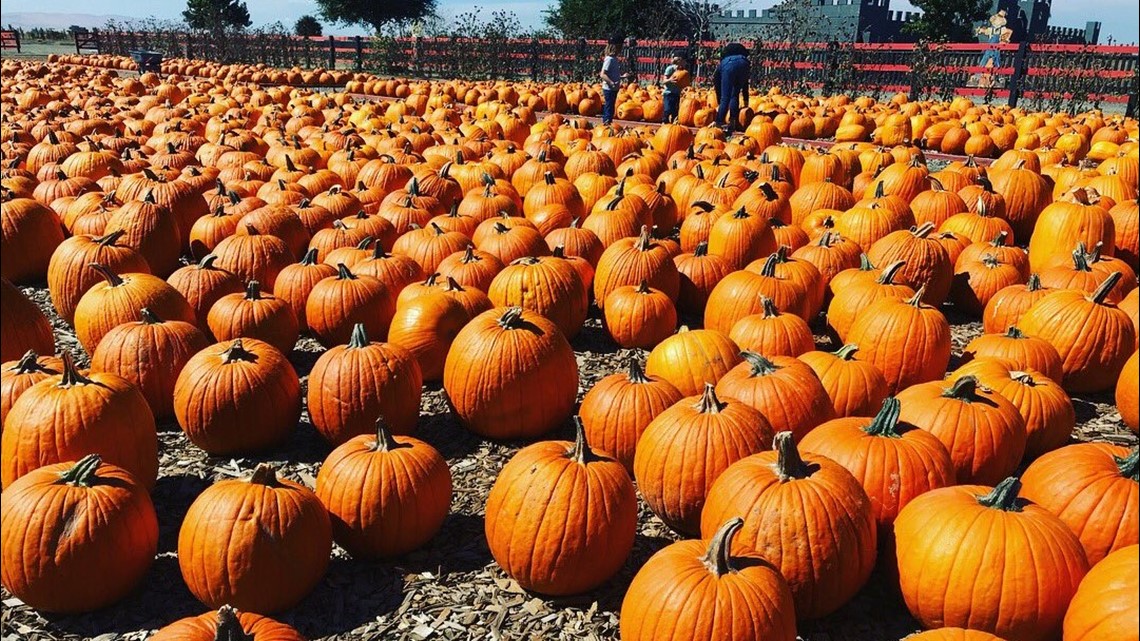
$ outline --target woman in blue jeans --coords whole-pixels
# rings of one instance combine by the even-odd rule
[[[718,101],[717,124],[731,132],[738,125],[740,107],[742,102],[747,105],[750,66],[747,49],[740,43],[734,42],[726,45],[722,53],[722,58],[713,75],[713,82]],[[726,114],[729,118],[726,122]]]
[[[602,89],[604,101],[602,115],[602,125],[611,125],[615,111],[616,101],[622,81],[631,77],[630,74],[623,74],[621,70],[621,63],[618,57],[622,50],[622,44],[618,42],[612,42],[605,47],[605,55],[599,76],[602,82]]]

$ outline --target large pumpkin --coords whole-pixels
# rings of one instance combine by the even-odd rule
[[[883,372],[890,391],[895,392],[914,384],[936,380],[945,372],[950,359],[950,333],[948,321],[938,309],[922,302],[923,293],[922,288],[906,301],[893,298],[880,299],[858,313],[846,338],[847,342],[860,345],[856,358],[870,362]]]
[[[868,579],[876,560],[876,523],[869,499],[856,478],[839,464],[826,457],[797,451],[791,432],[782,432],[775,437],[775,451],[765,452],[742,459],[725,470],[711,487],[700,521],[702,535],[706,536],[731,514],[744,515],[744,527],[739,536],[740,542],[777,567],[788,581],[793,593],[797,620],[814,619],[835,611],[854,596]]]
[[[146,488],[125,469],[106,463],[94,453],[75,461],[42,466],[6,486],[0,498],[0,549],[3,555],[0,578],[8,592],[36,610],[57,613],[85,613],[113,604],[131,592],[144,577],[156,554],[159,535],[156,513]]]
[[[1089,566],[1077,537],[1056,517],[1043,508],[1018,496],[1021,483],[1011,476],[994,487],[965,485],[933,490],[912,500],[900,513],[895,522],[897,555],[902,594],[909,610],[925,627],[958,626],[984,630],[1008,639],[1036,641],[1057,638],[1067,606]]]
[[[671,383],[685,396],[693,396],[701,393],[707,383],[714,383],[740,362],[739,348],[725,333],[706,329],[691,330],[683,325],[675,335],[665,339],[652,349],[646,361],[646,374],[661,378]]]
[[[798,358],[812,368],[830,399],[836,418],[856,416],[868,417],[874,415],[887,395],[887,383],[881,372],[873,364],[854,359],[858,346],[854,344],[847,344],[834,352],[812,351],[802,355]]]
[[[708,541],[694,540],[676,542],[659,551],[642,566],[626,591],[620,615],[620,632],[622,641],[657,641],[663,638],[712,639],[727,641],[752,641],[758,639],[777,641],[794,641],[796,637],[793,596],[784,578],[767,560],[743,550],[733,556],[731,543],[745,521],[738,517],[726,521]]]
[[[409,552],[423,545],[437,533],[449,513],[452,489],[451,476],[446,461],[434,448],[419,439],[392,435],[383,416],[375,421],[375,434],[356,436],[336,448],[324,461],[316,478],[316,493],[330,514],[334,540],[356,558],[391,557]]]
[[[260,463],[249,479],[230,479],[216,482],[201,493],[187,510],[178,535],[178,560],[183,579],[192,594],[210,608],[228,604],[250,612],[271,613],[292,607],[311,591],[324,575],[332,548],[331,526],[328,512],[314,493],[302,485],[278,477],[273,467]]]
[[[588,445],[583,427],[578,422],[575,442],[545,441],[531,445],[519,451],[501,470],[488,496],[485,514],[485,535],[492,555],[501,568],[524,588],[542,594],[556,596],[577,594],[592,589],[607,580],[623,566],[632,548],[637,528],[637,501],[633,484],[621,463],[602,452],[594,452]]]
[[[579,369],[572,348],[553,322],[533,312],[517,307],[490,309],[475,317],[456,336],[449,349],[443,373],[443,384],[453,411],[468,429],[488,438],[532,438],[549,431],[569,417],[576,399]]]
[[[566,260],[561,258],[528,256],[517,259],[494,276],[487,293],[494,305],[498,307],[518,306],[536,312],[554,322],[568,339],[575,337],[586,319],[589,306],[588,293],[580,276]]]
[[[223,606],[217,610],[200,615],[183,618],[160,629],[153,636],[149,637],[150,641],[306,641],[304,637],[291,626],[261,615],[247,612],[240,612],[229,606]]]
[[[637,286],[644,279],[650,286],[663,292],[672,299],[677,299],[680,286],[680,277],[670,251],[664,244],[651,238],[648,227],[643,225],[639,236],[619,239],[608,246],[598,261],[593,285],[595,301],[602,307],[608,294],[619,287],[627,285]]]
[[[1132,545],[1112,553],[1094,565],[1081,582],[1070,603],[1063,622],[1063,641],[1099,641],[1103,639],[1118,639],[1122,641],[1134,641],[1139,637],[1136,623],[1140,613],[1140,603],[1137,596],[1140,591],[1140,583],[1136,569],[1140,559],[1140,546]]]
[[[5,361],[16,360],[29,350],[44,354],[53,354],[55,350],[53,331],[50,323],[44,313],[15,286],[6,279],[0,279],[0,356],[0,360]]]
[[[128,273],[118,274],[100,265],[92,263],[89,267],[101,275],[104,279],[90,287],[76,305],[74,326],[77,338],[88,354],[93,353],[100,340],[116,326],[136,320],[140,309],[149,308],[157,317],[174,321],[182,321],[192,324],[196,323],[196,314],[182,294],[160,278],[147,273]]]
[[[792,431],[797,441],[813,428],[835,417],[830,398],[812,369],[804,362],[789,356],[767,356],[743,350],[740,354],[744,361],[725,374],[716,385],[717,394],[741,401],[762,413],[775,432]]]

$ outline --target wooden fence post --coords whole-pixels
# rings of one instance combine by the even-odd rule
[[[311,41],[308,37],[304,37],[303,41],[304,45],[303,46],[304,64],[306,68],[312,68],[311,55]]]
[[[333,71],[336,67],[336,45],[334,36],[329,35],[328,40],[329,49],[328,53],[329,61],[328,69]]]
[[[78,31],[74,31],[72,35],[73,35],[74,45],[75,45],[76,55],[80,55],[80,35]],[[18,33],[17,36],[18,38]]]
[[[1126,110],[1126,118],[1135,118],[1138,110],[1138,92],[1140,92],[1140,65],[1137,64],[1138,60],[1133,60],[1133,67],[1132,84],[1128,96],[1128,100]]]
[[[359,72],[363,69],[363,41],[361,36],[357,35],[355,38],[355,70]]]
[[[1028,38],[1019,43],[1018,49],[1014,57],[1013,64],[1013,71],[1009,83],[1008,106],[1012,108],[1016,107],[1022,92],[1025,78],[1028,70],[1028,54],[1030,44]]]
[[[585,71],[587,47],[587,40],[583,37],[578,38],[578,45],[576,53],[576,72],[577,80],[580,80],[584,79],[586,75]]]
[[[530,58],[530,78],[532,82],[536,82],[538,80],[539,70],[539,42],[537,38],[532,38],[530,42],[529,50]]]

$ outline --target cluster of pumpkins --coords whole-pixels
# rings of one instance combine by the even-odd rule
[[[336,94],[218,81],[119,77],[87,67],[4,61],[0,264],[2,355],[2,582],[13,595],[43,612],[84,612],[115,602],[137,586],[156,554],[158,525],[148,491],[158,476],[156,421],[173,417],[193,444],[208,455],[234,456],[278,447],[295,429],[304,405],[316,430],[333,446],[311,490],[262,464],[248,478],[216,482],[194,501],[181,523],[177,559],[190,592],[217,612],[177,623],[154,638],[208,638],[238,629],[259,638],[300,638],[265,616],[294,606],[322,580],[334,540],[357,559],[397,557],[430,541],[450,511],[451,478],[445,458],[414,434],[424,381],[441,381],[458,424],[485,438],[532,440],[501,470],[486,501],[486,539],[497,565],[527,590],[553,596],[584,593],[606,582],[627,561],[637,531],[638,493],[663,523],[688,538],[654,554],[633,579],[621,610],[621,638],[795,639],[796,621],[824,617],[850,601],[880,562],[897,575],[906,607],[928,631],[915,639],[1106,639],[1136,633],[1138,450],[1104,443],[1068,444],[1077,420],[1070,394],[1112,392],[1125,425],[1138,430],[1138,160],[1134,121],[1102,116],[1049,117],[1089,140],[1124,134],[1112,156],[1091,163],[1086,150],[1010,149],[988,168],[967,159],[931,173],[918,146],[850,143],[815,152],[785,144],[775,120],[756,115],[739,136],[711,127],[606,128],[496,98],[462,111],[433,92],[382,105]],[[576,410],[579,370],[570,341],[583,327],[593,304],[617,345],[649,351],[591,387]],[[86,372],[56,347],[49,319],[16,285],[45,284],[53,307],[91,358]],[[984,324],[952,373],[949,311]],[[325,346],[303,388],[287,356],[303,333]],[[823,322],[841,349],[818,352],[810,326]],[[576,441],[539,440],[573,418]]]
[[[1075,117],[1000,106],[979,106],[964,96],[948,101],[912,101],[902,92],[882,102],[868,96],[835,95],[814,97],[785,95],[778,86],[763,92],[752,92],[739,116],[739,127],[745,128],[758,119],[772,123],[782,136],[805,140],[826,139],[841,143],[868,142],[889,147],[912,143],[924,149],[945,154],[995,158],[1010,150],[1058,151],[1074,162],[1087,158],[1099,162],[1120,154],[1136,151],[1137,122],[1117,119],[1108,127],[1099,111]],[[369,73],[316,69],[275,69],[262,65],[226,65],[183,59],[164,61],[163,73],[205,77],[224,83],[243,82],[294,86],[337,86],[352,94],[403,99],[422,116],[428,108],[501,102],[509,108],[524,106],[538,112],[598,116],[602,109],[601,85],[594,83],[548,83],[501,81],[415,80],[380,77]],[[634,82],[620,88],[615,115],[619,120],[661,123],[663,118],[663,101],[659,84],[652,80],[644,86]],[[677,123],[693,127],[706,127],[714,122],[718,103],[713,88],[696,86],[683,90]],[[57,56],[59,62],[116,69],[134,69],[134,63],[124,56],[102,55]]]

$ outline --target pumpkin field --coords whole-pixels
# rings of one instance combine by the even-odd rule
[[[615,124],[601,125],[598,84],[379,78],[371,74],[166,60],[162,74],[135,72],[129,59],[108,54],[0,62],[2,244],[0,248],[0,593],[3,640],[295,641],[299,639],[1118,641],[1140,640],[1140,287],[1140,122],[1117,114],[1047,113],[971,102],[753,91],[732,130],[715,125],[716,96],[708,89],[686,88],[679,123],[661,124],[661,90],[632,84],[621,89]]]

